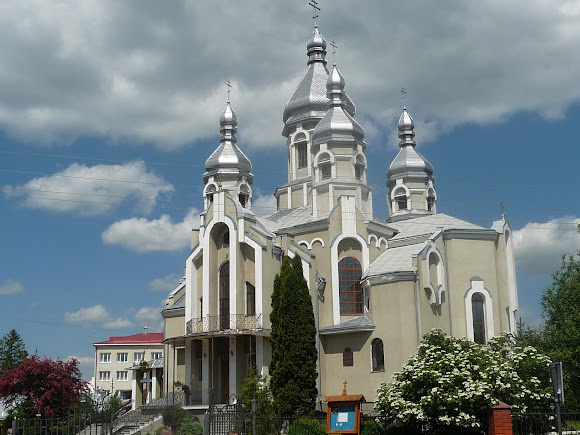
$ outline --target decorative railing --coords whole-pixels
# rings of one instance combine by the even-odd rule
[[[189,335],[199,333],[214,332],[230,330],[258,330],[262,329],[262,323],[261,314],[257,315],[233,314],[235,315],[223,316],[208,316],[200,318],[195,318],[186,322],[186,334]]]

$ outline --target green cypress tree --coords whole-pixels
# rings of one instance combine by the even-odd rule
[[[272,360],[270,365],[271,383],[271,389],[274,399],[274,406],[279,416],[307,416],[313,413],[317,395],[316,381],[317,377],[316,368],[317,355],[316,344],[316,330],[312,303],[307,283],[303,276],[300,256],[295,256],[293,260],[287,257],[284,258],[280,274],[276,276],[273,289],[271,318],[272,328],[270,339],[272,351]]]
[[[0,374],[7,370],[14,368],[20,365],[24,359],[29,355],[25,348],[24,342],[16,330],[13,329],[0,339]]]

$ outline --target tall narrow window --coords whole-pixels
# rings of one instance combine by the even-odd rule
[[[473,331],[474,342],[480,344],[485,344],[486,342],[485,320],[484,303],[484,299],[482,295],[478,293],[473,294],[471,301],[472,303]]]
[[[255,315],[256,311],[255,310],[255,286],[248,282],[246,282],[246,314],[249,315]]]
[[[353,366],[353,353],[351,348],[348,347],[344,349],[343,354],[343,365],[344,367],[348,367]]]
[[[406,210],[408,209],[407,200],[408,199],[406,193],[405,189],[401,188],[398,188],[394,193],[394,197],[396,205],[397,211],[402,210]]]
[[[428,211],[434,211],[435,201],[435,195],[433,190],[431,189],[429,189],[427,199],[427,205]]]
[[[345,315],[356,314],[363,314],[363,295],[362,288],[360,281],[362,274],[362,270],[360,262],[356,259],[352,257],[347,257],[340,260],[338,267],[339,273],[339,287],[340,309],[341,314]]]
[[[321,180],[327,179],[331,178],[332,174],[331,165],[330,155],[328,153],[324,153],[319,157],[318,162],[318,168],[320,173],[319,178]]]
[[[371,342],[372,360],[372,371],[376,372],[385,370],[384,363],[384,349],[383,342],[380,338],[376,338]]]
[[[229,262],[225,262],[221,267],[219,273],[219,298],[220,329],[229,329],[230,305],[230,301],[229,297],[230,291],[229,285],[230,277],[230,267]]]
[[[307,146],[306,142],[301,142],[296,144],[297,164],[297,168],[299,169],[307,167],[308,163],[307,152]]]
[[[362,180],[363,177],[365,164],[362,156],[358,155],[356,159],[355,168],[355,175],[356,179],[361,180]]]

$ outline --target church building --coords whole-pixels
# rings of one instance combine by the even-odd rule
[[[239,393],[252,363],[262,375],[268,375],[271,351],[269,342],[271,301],[274,277],[279,272],[283,256],[300,257],[311,294],[317,330],[319,399],[342,392],[343,380],[372,402],[381,383],[389,381],[415,351],[422,336],[436,327],[455,337],[466,337],[480,344],[503,331],[514,332],[518,298],[510,227],[504,217],[487,229],[437,211],[437,196],[433,166],[417,150],[413,119],[405,107],[398,122],[399,152],[387,168],[389,218],[385,220],[374,217],[372,188],[367,184],[367,164],[363,127],[355,120],[355,106],[345,91],[345,80],[336,65],[327,66],[326,43],[316,25],[307,47],[307,71],[283,110],[283,132],[288,147],[288,182],[276,189],[277,211],[263,218],[252,212],[252,164],[237,144],[237,119],[229,100],[220,118],[220,143],[204,164],[204,205],[199,228],[193,228],[191,253],[185,261],[185,276],[168,298],[164,312],[166,381],[187,382],[191,387],[193,403],[204,405],[226,403],[231,396]]]

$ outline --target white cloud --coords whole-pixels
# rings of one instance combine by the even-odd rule
[[[4,59],[0,71],[0,126],[9,134],[27,140],[64,143],[86,135],[104,136],[112,141],[136,140],[172,150],[218,134],[218,119],[225,102],[225,79],[233,81],[232,103],[238,115],[241,144],[273,147],[282,145],[280,110],[306,69],[306,44],[312,29],[309,6],[259,0],[210,2],[206,1],[141,2],[134,0],[119,2],[95,0],[7,0],[0,3],[0,53]],[[319,28],[328,41],[334,37],[340,42],[336,60],[346,80],[346,89],[359,109],[359,115],[370,127],[368,140],[386,143],[401,110],[400,86],[407,87],[407,105],[416,120],[424,120],[434,130],[423,138],[418,130],[418,142],[423,142],[450,128],[467,123],[504,122],[517,111],[532,111],[549,118],[561,116],[569,106],[580,99],[580,89],[576,85],[580,56],[569,56],[561,63],[562,53],[574,53],[580,43],[580,8],[575,0],[555,0],[495,2],[425,2],[418,0],[387,4],[380,0],[370,0],[353,15],[351,0],[335,0],[320,13]]]
[[[580,223],[580,217],[568,216],[541,223],[529,223],[521,229],[513,232],[514,252],[518,267],[540,274],[550,274],[557,270],[560,265],[563,254],[575,254],[580,248],[580,235],[577,230]]]
[[[149,282],[149,290],[152,292],[164,292],[168,293],[174,290],[178,284],[181,276],[177,274],[170,274],[164,277],[157,278]]]
[[[272,213],[277,210],[277,203],[276,198],[272,195],[258,195],[252,202],[252,211],[258,216],[264,216]]]
[[[22,284],[13,280],[9,279],[5,282],[6,283],[0,285],[0,295],[11,295],[20,293],[24,292],[24,288]]]
[[[20,186],[4,186],[4,193],[9,197],[23,197],[26,207],[46,209],[59,212],[74,212],[84,215],[93,215],[107,213],[122,203],[135,205],[143,213],[148,213],[155,206],[159,196],[173,191],[173,186],[169,184],[162,178],[147,170],[145,163],[140,160],[119,165],[96,165],[91,167],[74,163],[63,171],[45,177],[35,178]]]
[[[81,325],[87,327],[98,325],[106,329],[116,329],[125,328],[133,326],[132,322],[130,320],[121,317],[115,318],[108,312],[104,306],[99,304],[92,307],[86,308],[82,308],[75,312],[71,313],[65,313],[65,321]]]
[[[199,221],[198,210],[194,209],[190,209],[182,222],[174,223],[170,216],[164,214],[159,219],[151,220],[143,218],[134,218],[122,220],[114,223],[102,233],[102,239],[105,244],[118,244],[130,250],[141,253],[159,251],[167,252],[174,251],[178,251],[187,248],[191,243],[191,232],[192,228],[199,227]]]
[[[136,323],[142,326],[147,326],[151,332],[163,331],[163,320],[161,316],[161,307],[143,307],[135,313],[134,318]]]

